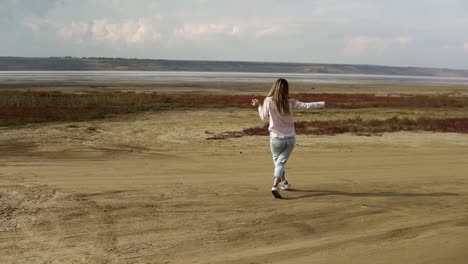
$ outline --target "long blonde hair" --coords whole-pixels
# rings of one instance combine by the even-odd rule
[[[272,87],[267,96],[268,99],[268,97],[272,97],[273,103],[277,111],[282,115],[288,115],[291,113],[289,103],[289,86],[287,80],[281,78],[277,80],[276,80],[272,86]]]

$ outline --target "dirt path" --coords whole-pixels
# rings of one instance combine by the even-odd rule
[[[468,162],[468,136],[459,134],[425,133],[405,133],[385,134],[379,137],[339,136],[299,136],[297,146],[286,169],[294,190],[284,194],[285,200],[274,200],[269,192],[272,168],[267,137],[247,137],[216,141],[206,139],[213,133],[237,130],[259,124],[254,113],[247,111],[233,112],[229,110],[189,111],[146,114],[109,121],[36,125],[13,129],[1,128],[0,136],[0,263],[461,263],[468,259]]]

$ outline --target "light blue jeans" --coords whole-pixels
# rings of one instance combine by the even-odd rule
[[[282,138],[270,137],[270,146],[272,154],[275,167],[274,174],[273,178],[281,178],[285,176],[285,170],[284,168],[294,147],[296,142],[295,137]]]

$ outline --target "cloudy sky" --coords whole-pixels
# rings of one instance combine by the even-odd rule
[[[468,0],[218,0],[0,0],[0,56],[32,56],[37,57],[60,56],[93,56],[168,59],[265,61],[370,64],[398,66],[418,66],[468,69]]]

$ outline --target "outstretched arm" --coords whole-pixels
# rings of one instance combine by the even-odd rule
[[[325,103],[324,101],[314,102],[310,102],[306,103],[298,101],[299,100],[294,100],[293,103],[293,108],[296,109],[296,108],[303,109],[318,109],[323,108],[325,107]]]

